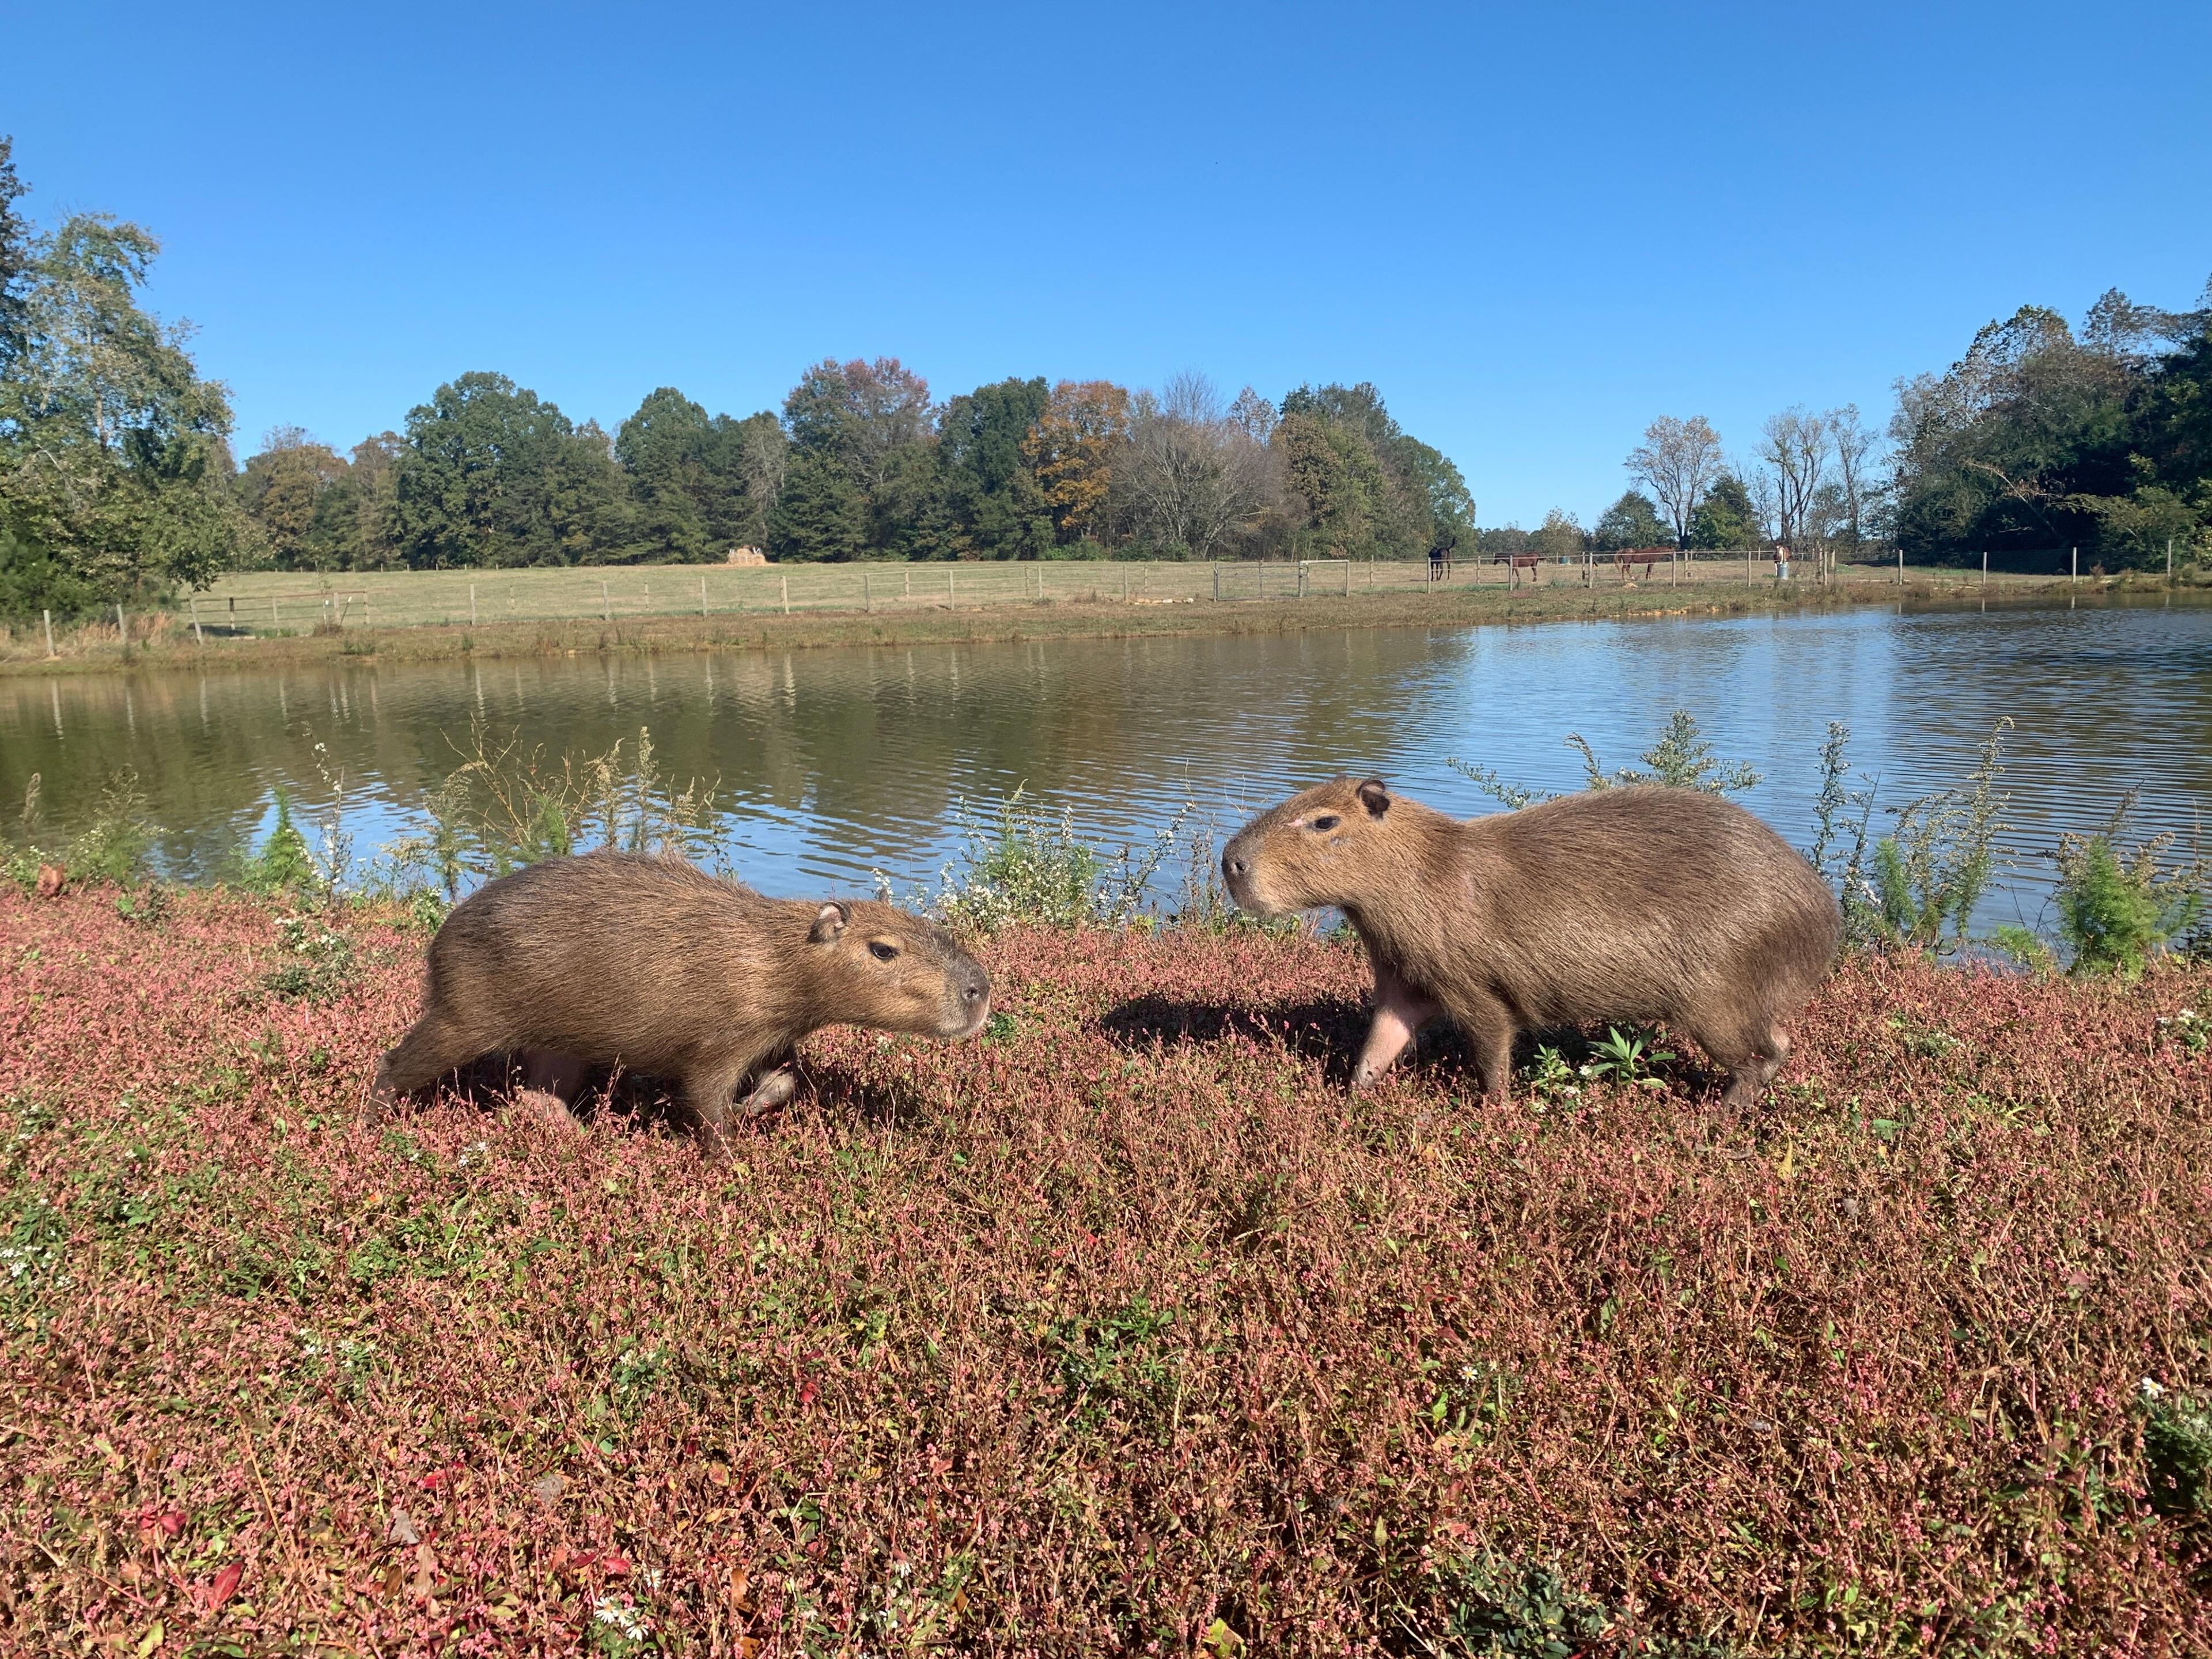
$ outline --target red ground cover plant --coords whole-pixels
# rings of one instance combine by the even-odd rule
[[[1688,1059],[1662,1066],[1662,1085],[1522,1082],[1510,1109],[1485,1110],[1449,1043],[1363,1100],[1341,1091],[1364,974],[1350,947],[1240,935],[1016,933],[984,946],[1007,1018],[965,1047],[831,1033],[807,1045],[814,1096],[755,1127],[730,1164],[633,1115],[574,1130],[467,1099],[428,1105],[380,1135],[358,1121],[371,1064],[415,1012],[421,937],[388,917],[346,922],[335,945],[247,900],[191,893],[128,919],[108,892],[0,901],[0,1638],[12,1652],[871,1652],[2202,1653],[2212,1650],[2201,1526],[2148,1505],[2137,1387],[2207,1383],[2212,1063],[2158,1020],[2212,1001],[2212,975],[2167,968],[2126,987],[2031,981],[1878,958],[1848,964],[1815,1006],[1771,1101],[1734,1118]]]

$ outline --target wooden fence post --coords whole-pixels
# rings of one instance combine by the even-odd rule
[[[787,573],[780,573],[779,579],[782,612],[787,616],[790,612],[790,604],[788,592]]]
[[[603,607],[603,622],[611,623],[611,599],[607,582],[603,579],[601,582]]]
[[[1985,588],[1988,581],[1989,568],[1989,550],[1985,548],[1983,553],[1981,579],[1981,586]]]
[[[1218,604],[1220,600],[1220,578],[1218,562],[1213,562],[1211,568],[1212,594],[1213,602]],[[2169,568],[2171,562],[2169,544]]]
[[[869,571],[864,567],[862,571],[863,585],[864,611],[872,612],[872,607],[871,582]]]
[[[204,645],[204,635],[197,611],[197,594],[188,594],[188,604],[197,645]]]
[[[48,658],[54,658],[57,654],[52,633],[50,608],[43,611]]]
[[[471,624],[472,628],[477,625],[478,618],[477,599],[477,590],[475,583],[470,583],[469,589],[471,612]]]
[[[2069,580],[2078,584],[2079,568],[2078,563],[2078,546],[2070,549],[2070,568]]]
[[[702,620],[708,617],[708,607],[707,590],[707,580],[703,574],[701,579],[701,606]]]
[[[130,647],[127,628],[127,623],[123,606],[118,603],[115,607],[118,623],[118,629],[123,654],[127,658]]]

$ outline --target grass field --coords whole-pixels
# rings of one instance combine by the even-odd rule
[[[126,616],[131,663],[243,666],[351,655],[409,660],[477,655],[732,649],[777,646],[1174,633],[1282,632],[1317,626],[1388,626],[1649,614],[1722,614],[1913,597],[2011,599],[2157,586],[2138,580],[2066,581],[1931,569],[1846,567],[1838,581],[1775,583],[1770,565],[1755,567],[1747,583],[1740,561],[1702,561],[1626,583],[1608,568],[1547,568],[1540,580],[1510,585],[1501,568],[1461,566],[1448,580],[1431,585],[1425,565],[1310,564],[1303,580],[1291,566],[1104,563],[896,564],[744,568],[690,566],[475,572],[374,573],[324,579],[311,574],[255,573],[230,576],[181,610]],[[127,653],[112,614],[56,632],[51,651],[42,626],[0,628],[0,672],[68,672],[120,666]]]
[[[794,613],[822,610],[877,610],[890,617],[909,611],[1045,603],[1159,605],[1508,588],[1516,580],[1509,568],[1462,561],[1434,583],[1425,562],[1338,562],[1304,564],[1113,562],[872,563],[737,568],[693,565],[319,575],[313,573],[249,573],[223,578],[205,597],[204,621],[256,631],[306,631],[326,619],[344,626],[386,627]],[[1773,585],[1773,566],[1735,557],[1721,556],[1638,571],[1633,581],[1644,587]],[[1517,576],[1522,588],[1623,586],[1623,575],[1610,567],[1548,567]],[[1851,580],[1896,580],[1893,569],[1852,570]]]
[[[1883,957],[1850,961],[1816,1002],[1769,1103],[1731,1116],[1693,1056],[1661,1062],[1652,1085],[1533,1070],[1488,1109],[1449,1044],[1355,1103],[1341,1090],[1364,975],[1349,947],[1245,934],[1012,932],[982,945],[1003,1013],[987,1040],[955,1047],[831,1032],[805,1045],[813,1093],[752,1128],[728,1165],[630,1117],[573,1130],[483,1100],[429,1103],[380,1134],[357,1117],[373,1059],[413,1015],[422,936],[380,914],[286,937],[261,902],[190,892],[127,918],[97,889],[46,902],[0,895],[0,1640],[21,1654],[992,1654],[2095,1655],[2112,1659],[2212,1652],[2205,1516],[2212,1431],[2189,1401],[2212,1382],[2212,1048],[2202,1037],[2212,971],[2164,968],[2130,986],[2001,977]]]

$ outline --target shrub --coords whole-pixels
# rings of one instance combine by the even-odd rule
[[[2072,954],[2070,972],[2139,974],[2154,951],[2185,934],[2198,922],[2203,911],[2207,874],[2201,854],[2185,863],[2167,863],[2166,856],[2179,838],[2171,831],[2130,847],[2124,840],[2125,818],[2135,800],[2131,791],[2106,829],[2090,836],[2064,835],[2054,856],[2060,872],[2057,898],[2060,933]]]
[[[573,751],[553,757],[513,738],[495,742],[478,726],[459,752],[462,762],[425,799],[428,826],[384,849],[375,885],[403,899],[426,887],[452,902],[467,885],[548,859],[603,848],[636,852],[669,851],[706,863],[719,851],[720,783],[693,779],[679,787],[659,770],[649,729],[641,726],[633,748],[619,742],[601,754]]]
[[[1579,751],[1585,767],[1586,787],[1592,790],[1650,783],[1722,795],[1749,789],[1759,782],[1759,775],[1747,764],[1718,761],[1701,734],[1694,717],[1686,710],[1673,710],[1662,733],[1640,757],[1644,769],[1626,768],[1609,774],[1603,769],[1589,744],[1578,734],[1570,734],[1565,742]],[[1505,782],[1492,769],[1448,757],[1447,763],[1509,810],[1516,810],[1553,797]]]
[[[1071,814],[1064,810],[1056,819],[1039,806],[1024,805],[1021,787],[999,805],[994,824],[978,824],[963,803],[957,811],[964,847],[963,865],[957,876],[949,864],[940,874],[940,891],[925,904],[949,922],[987,933],[1018,921],[1057,927],[1127,925],[1146,913],[1150,884],[1161,865],[1181,841],[1193,810],[1188,805],[1140,852],[1127,846],[1109,857],[1075,836]],[[878,873],[878,889],[890,896],[889,881]]]
[[[143,876],[158,829],[148,817],[149,802],[134,772],[126,769],[112,775],[103,787],[100,805],[87,830],[72,842],[62,860],[71,880],[104,880],[124,885],[134,884]]]
[[[1956,950],[1968,941],[1972,914],[1989,883],[2007,799],[1995,786],[2001,773],[2002,733],[2012,724],[2008,717],[1993,726],[1965,787],[1927,794],[1893,810],[1897,826],[1874,848],[1870,884],[1885,943],[1936,952]]]
[[[242,883],[251,890],[266,894],[312,890],[319,884],[319,873],[306,839],[295,823],[289,792],[280,787],[276,792],[276,820],[261,848],[246,860]]]

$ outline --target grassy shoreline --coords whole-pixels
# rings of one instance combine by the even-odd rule
[[[1817,1000],[1767,1105],[1731,1118],[1693,1058],[1662,1066],[1658,1086],[1521,1080],[1508,1107],[1484,1109],[1449,1043],[1352,1105],[1340,1088],[1364,973],[1352,949],[1239,933],[1012,930],[982,946],[1006,1018],[982,1042],[941,1046],[830,1031],[805,1045],[812,1094],[755,1127],[731,1165],[626,1118],[568,1130],[483,1100],[428,1103],[380,1136],[357,1121],[369,1066],[415,1012],[422,938],[387,910],[345,916],[344,973],[302,996],[272,907],[226,892],[184,892],[134,921],[98,887],[45,902],[0,892],[0,1228],[1,1616],[25,1650],[791,1653],[933,1645],[966,1652],[1304,1653],[1549,1651],[1698,1659],[1771,1652],[2158,1655],[2212,1649],[2205,1521],[2173,1510],[2140,1381],[2179,1394],[2211,1385],[2212,1050],[2174,1022],[2212,1002],[2212,970],[2165,964],[2133,984],[2008,977],[1887,957],[1851,959]]]
[[[1743,616],[1908,601],[2008,604],[2045,602],[2063,596],[2087,602],[2174,589],[2125,578],[2009,582],[1984,589],[1969,573],[1911,573],[1905,582],[1851,572],[1837,584],[1759,582],[1738,588],[1720,581],[1583,588],[1559,583],[1510,592],[1498,587],[1465,587],[1218,603],[1200,599],[1126,603],[1062,599],[868,612],[857,609],[694,616],[670,614],[599,620],[490,622],[477,627],[433,623],[229,638],[210,627],[203,643],[185,619],[164,613],[126,654],[112,629],[50,659],[32,629],[0,651],[0,675],[34,676],[173,668],[259,669],[324,661],[411,662],[598,654],[668,654],[840,646],[1291,633],[1316,629],[1469,625],[1543,621]]]

